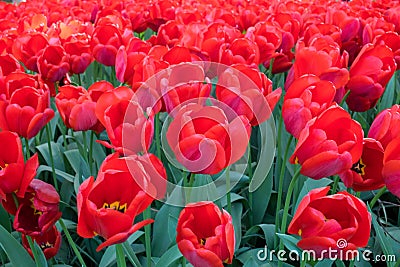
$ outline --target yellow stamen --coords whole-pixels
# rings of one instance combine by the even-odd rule
[[[7,168],[8,164],[4,164],[4,167],[0,165],[0,171],[1,171],[6,168]]]
[[[108,203],[104,203],[102,207],[103,208],[107,209],[111,209],[116,210],[120,212],[125,213],[127,209],[127,203],[121,205],[120,201],[116,201],[110,204]]]
[[[360,157],[360,160],[352,166],[351,170],[352,170],[361,175],[361,176],[365,175],[365,170],[366,166]]]
[[[303,230],[299,229],[298,234],[300,237],[302,235],[302,231]]]

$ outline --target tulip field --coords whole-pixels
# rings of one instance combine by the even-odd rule
[[[245,0],[27,0],[10,3],[0,0],[0,266],[31,267],[99,266],[104,267],[185,267],[264,266],[339,267],[400,266],[400,4],[398,0]]]

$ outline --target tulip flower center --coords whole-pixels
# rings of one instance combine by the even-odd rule
[[[352,166],[351,170],[352,170],[361,175],[364,175],[365,173],[365,169],[366,165],[363,162],[361,158],[359,161]]]
[[[112,203],[104,203],[102,207],[103,208],[107,209],[111,209],[116,210],[120,212],[125,213],[127,209],[127,203],[123,204],[120,203],[120,201],[116,201]]]
[[[5,165],[0,164],[0,171],[1,171],[7,167],[9,165],[5,163],[3,164]]]
[[[31,205],[30,207],[34,210],[33,213],[35,215],[39,215],[39,216],[43,214],[42,211],[37,210],[34,204],[34,198],[33,196],[30,200],[32,204]]]
[[[49,248],[52,248],[53,246],[53,244],[48,243],[50,242],[43,243],[45,242],[42,243],[39,245],[42,250]]]
[[[199,242],[200,240],[200,245],[204,246],[206,242],[206,238],[200,238]]]

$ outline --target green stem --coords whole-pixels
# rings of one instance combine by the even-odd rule
[[[334,179],[334,183],[332,189],[332,194],[335,194],[337,191],[339,180],[340,179],[339,176],[336,175]]]
[[[68,242],[78,259],[79,262],[82,267],[86,267],[86,265],[79,251],[76,246],[76,245],[71,236],[62,218],[60,218],[59,221],[61,227],[66,236]]]
[[[31,249],[32,253],[34,257],[35,262],[37,267],[39,267],[44,266],[41,263],[41,259],[40,261],[39,256],[36,248],[32,239],[29,235],[26,235],[27,240]]]
[[[385,186],[381,188],[371,201],[369,205],[371,209],[372,209],[379,198],[385,193],[387,189],[386,186]]]
[[[79,74],[77,74],[78,78],[78,82],[80,86],[82,86],[81,75]]]
[[[149,225],[144,226],[145,234],[145,246],[146,250],[147,266],[150,267],[151,267],[152,263],[151,256],[151,225],[147,224]],[[149,219],[151,219],[151,210],[150,206],[146,208],[143,213],[144,220]]]
[[[291,135],[288,140],[285,150],[284,155],[284,159],[283,159],[280,171],[279,180],[278,191],[277,202],[277,206],[275,218],[275,231],[278,232],[278,228],[280,223],[279,216],[279,212],[281,208],[282,203],[283,191],[284,178],[285,174],[287,157],[288,157],[288,152],[293,139],[293,136]],[[278,238],[275,234],[274,240],[276,245]]]
[[[52,171],[52,174],[54,186],[57,191],[59,191],[59,189],[56,174],[55,169],[53,156],[51,142],[51,130],[49,124],[46,125],[47,141],[49,153],[50,162]]]
[[[183,255],[182,260],[182,267],[185,267],[186,265],[186,259]]]
[[[90,174],[93,175],[93,149],[94,135],[95,135],[94,131],[91,131],[90,141],[89,146],[89,154],[88,159]]]
[[[158,112],[155,116],[155,131],[156,146],[156,150],[157,156],[160,160],[161,158],[161,150],[160,131],[160,123],[159,114]]]
[[[231,214],[232,208],[231,199],[230,177],[230,169],[229,166],[226,170],[226,182],[227,198],[227,210],[229,214]]]
[[[117,266],[120,267],[126,267],[126,264],[124,250],[121,244],[116,244],[115,246],[116,252]]]
[[[248,153],[249,153],[248,158],[247,173],[250,181],[252,179],[253,175],[252,165],[251,148],[251,142],[249,139],[248,149]],[[252,192],[249,191],[248,202],[249,200],[249,219],[250,225],[253,225],[253,196]]]
[[[349,91],[347,91],[345,95],[343,97],[340,103],[340,106],[344,106],[343,105],[350,93],[350,89]]]
[[[300,267],[306,267],[307,261],[305,259],[301,258],[300,261]]]
[[[29,141],[27,138],[23,138],[25,143],[25,151],[26,159],[27,161],[30,157]]]
[[[298,178],[300,176],[300,172],[301,168],[299,168],[295,173],[292,178],[291,182],[290,182],[288,190],[285,201],[283,214],[280,232],[285,234],[287,225],[288,214],[290,203],[292,193]],[[279,249],[281,250],[285,249],[284,248],[282,240],[280,242]]]
[[[122,245],[127,256],[129,260],[133,265],[135,267],[140,267],[141,265],[141,264],[132,248],[128,242],[126,240]]]

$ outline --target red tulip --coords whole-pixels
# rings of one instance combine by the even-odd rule
[[[50,108],[50,101],[49,92],[29,86],[25,86],[12,92],[9,98],[0,97],[0,129],[12,131],[17,133],[21,136],[29,139],[33,137],[51,120],[54,115],[54,111]]]
[[[240,159],[243,155],[247,147],[251,130],[251,127],[247,118],[243,116],[233,116],[233,120],[228,120],[227,115],[222,109],[216,106],[203,106],[199,104],[191,103],[182,107],[175,116],[167,131],[167,138],[169,145],[174,152],[179,162],[191,172],[207,174],[216,174],[226,167]]]
[[[99,129],[99,125],[101,125],[96,116],[95,111],[96,104],[91,98],[88,92],[84,87],[78,86],[67,85],[59,88],[59,92],[56,97],[55,100],[57,108],[64,123],[67,127],[72,129],[76,131],[83,131]],[[101,126],[99,130],[103,130]]]
[[[260,124],[269,118],[272,111],[279,99],[281,94],[281,90],[280,88],[272,92],[272,82],[268,79],[266,75],[255,69],[242,64],[237,64],[227,69],[220,75],[216,89],[216,93],[217,99],[228,105],[231,108],[239,115],[245,115],[253,126]]]
[[[53,227],[46,232],[41,235],[37,236],[32,236],[32,240],[36,242],[39,246],[43,252],[46,259],[49,259],[55,256],[58,252],[60,248],[61,242],[61,234],[57,229],[55,225],[53,225]],[[24,247],[28,252],[31,256],[33,259],[33,254],[28,242],[27,238],[25,234],[22,234],[22,243]]]
[[[254,64],[258,65],[260,62],[260,56],[259,49],[256,43],[246,38],[239,38],[230,43],[225,43],[221,45],[220,49],[219,62],[229,66],[233,64],[245,64],[250,65]]]
[[[365,111],[374,107],[379,99],[382,95],[386,86],[396,69],[396,65],[393,53],[386,45],[378,45],[367,44],[363,48],[353,63],[350,69],[350,79],[346,87],[350,92],[346,100],[346,102],[351,110],[359,112]]]
[[[69,60],[70,72],[74,74],[79,74],[84,73],[87,68],[92,62],[94,59],[90,49],[89,40],[86,34],[71,36],[66,40],[65,40],[63,45],[67,54],[68,54]]]
[[[340,175],[340,177],[344,183],[346,187],[352,188],[356,191],[366,191],[375,190],[380,188],[384,186],[384,181],[382,175],[383,162],[384,152],[382,145],[377,141],[373,139],[369,138],[364,138],[362,155],[358,162],[353,165],[351,169],[347,171]]]
[[[21,71],[24,69],[23,68],[19,63],[15,57],[10,54],[1,55],[1,52],[0,54],[0,84],[3,77],[8,75],[13,72],[17,71]]]
[[[114,244],[123,242],[133,233],[145,225],[154,222],[150,219],[133,224],[136,216],[149,206],[154,199],[163,197],[166,189],[166,172],[160,160],[151,154],[146,154],[142,156],[136,155],[124,158],[118,158],[118,154],[113,154],[107,157],[100,168],[96,181],[91,177],[81,184],[77,198],[78,216],[78,222],[77,231],[80,236],[87,238],[91,238],[96,235],[99,235],[106,239],[97,249],[98,252],[105,247]]]
[[[23,198],[18,198],[19,205],[16,212],[13,225],[16,230],[30,236],[40,236],[47,232],[61,216],[61,212],[59,210],[59,206],[60,198],[53,186],[37,179],[33,179],[29,185],[25,195]],[[12,201],[12,199],[6,201]]]
[[[44,34],[35,32],[27,33],[20,36],[16,39],[14,43],[12,48],[14,56],[24,64],[29,70],[37,72],[39,71],[37,64],[37,60],[43,49],[48,46],[48,41]]]
[[[69,58],[63,47],[59,45],[49,45],[45,47],[38,57],[37,63],[39,72],[44,78],[51,82],[55,82],[59,81],[68,73],[69,69]]]
[[[368,243],[371,227],[371,216],[366,207],[365,203],[347,192],[340,192],[334,195],[326,196],[330,189],[329,187],[312,189],[301,201],[289,226],[288,231],[291,234],[295,234],[301,236],[301,240],[296,244],[302,249],[315,251],[317,257],[327,257],[330,255],[346,260],[350,260],[355,254],[345,252],[352,251],[356,250],[360,247],[365,247]],[[329,249],[331,253],[328,253]]]
[[[293,82],[287,90],[284,100],[282,110],[282,115],[285,125],[287,131],[295,137],[299,138],[300,133],[311,119],[317,116],[328,107],[332,104],[336,91],[336,89],[331,82],[320,80],[320,78],[311,74],[309,75],[304,75]]]
[[[379,44],[384,44],[388,46],[392,50],[397,67],[396,71],[397,70],[400,70],[400,35],[396,32],[387,32],[377,37],[374,41],[374,43]]]
[[[119,47],[124,44],[120,31],[116,27],[112,25],[100,25],[95,28],[90,45],[91,45],[92,53],[95,59],[100,63],[106,66],[115,66],[115,60]]]
[[[382,144],[384,150],[390,142],[394,139],[400,136],[400,105],[395,104],[390,108],[384,110],[377,115],[371,125],[368,133],[368,137],[374,139],[378,141]]]
[[[400,147],[400,138],[396,138],[391,141],[387,146],[384,152],[383,164],[383,168],[382,173],[383,179],[388,190],[396,196],[400,198],[400,159],[399,155]]]
[[[21,141],[17,134],[7,131],[2,131],[0,134],[0,145],[3,153],[0,154],[0,199],[5,199],[5,194],[10,194],[14,193],[19,197],[23,197],[30,183],[35,176],[39,164],[38,161],[38,155],[36,154],[24,163],[24,158]]]
[[[178,219],[176,240],[179,249],[185,258],[195,267],[223,267],[225,263],[229,264],[232,262],[235,245],[235,238],[231,215],[224,210],[221,211],[218,206],[211,202],[201,202],[188,204],[182,211]]]
[[[145,152],[149,149],[153,137],[154,125],[154,114],[151,112],[146,116],[144,111],[139,104],[130,100],[121,100],[118,102],[113,104],[106,109],[104,115],[105,127],[111,142],[111,145],[104,141],[100,143],[106,146],[114,149],[122,154],[128,155],[129,154],[135,154],[143,151]]]
[[[329,176],[339,174],[351,168],[360,159],[362,152],[363,131],[359,123],[351,119],[350,115],[343,109],[337,105],[332,105],[318,116],[310,121],[300,133],[299,140],[293,154],[290,159],[290,163],[298,163],[302,166],[300,172],[304,175],[314,179],[319,179]]]

